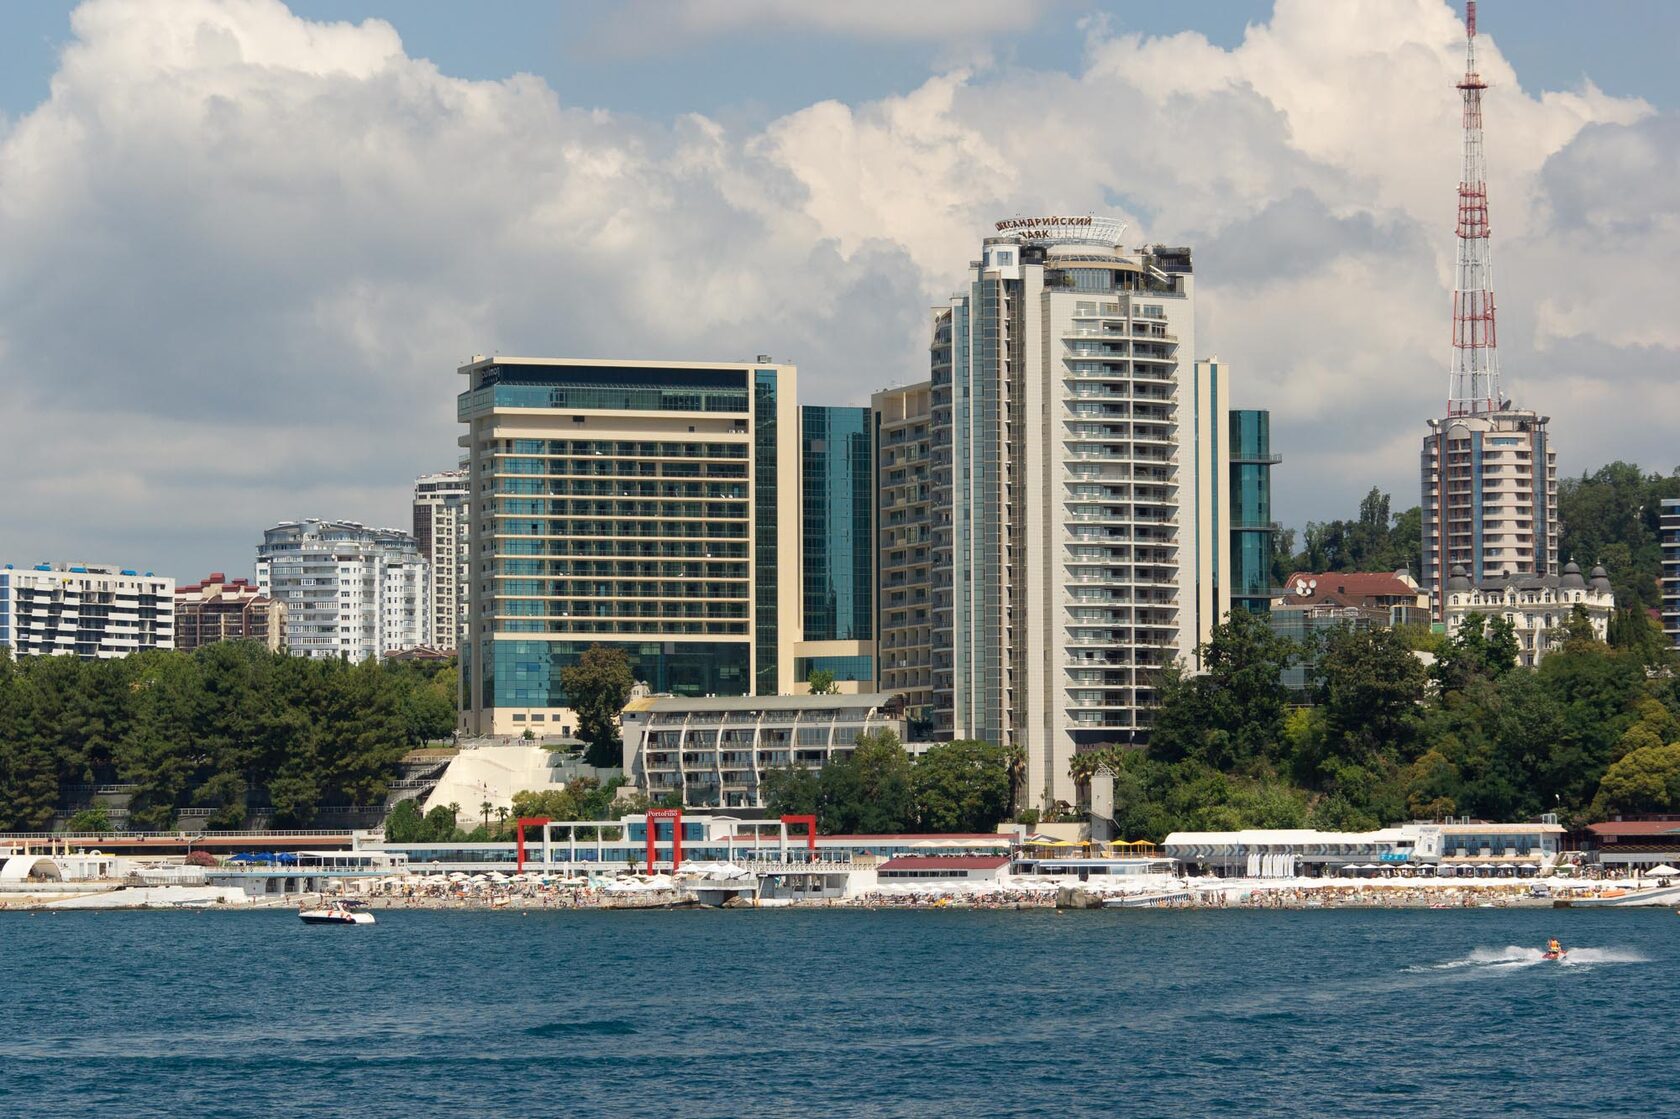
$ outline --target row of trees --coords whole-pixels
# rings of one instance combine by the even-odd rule
[[[171,827],[181,807],[210,808],[209,827],[237,827],[253,807],[270,807],[276,825],[307,825],[318,806],[381,804],[403,753],[429,740],[448,737],[456,724],[454,664],[350,663],[279,655],[251,642],[229,642],[187,653],[151,651],[116,660],[86,661],[68,657],[33,657],[14,662],[0,650],[0,830],[43,830],[72,786],[118,783],[136,786],[129,808],[131,828]]]
[[[1273,574],[1278,583],[1295,571],[1394,571],[1404,568],[1417,575],[1421,568],[1421,509],[1416,505],[1397,515],[1392,513],[1390,496],[1373,487],[1362,501],[1356,519],[1308,522],[1301,536],[1301,547],[1297,552],[1295,530],[1282,530],[1275,534],[1273,544]]]
[[[775,814],[816,814],[820,831],[826,834],[847,833],[955,832],[989,831],[1014,811],[1013,796],[1022,762],[1020,755],[991,744],[969,740],[938,744],[912,760],[893,731],[880,731],[861,735],[852,754],[829,761],[818,773],[794,765],[766,773],[761,784],[764,803]]]
[[[1519,819],[1554,810],[1577,820],[1680,808],[1680,697],[1669,652],[1643,632],[1630,644],[1615,648],[1599,640],[1579,609],[1565,625],[1561,645],[1535,669],[1519,667],[1517,640],[1505,620],[1474,621],[1450,641],[1437,640],[1435,663],[1426,670],[1403,632],[1337,629],[1305,648],[1274,634],[1263,620],[1238,611],[1218,627],[1202,652],[1205,674],[1165,673],[1148,751],[1111,749],[1077,757],[1074,776],[1083,783],[1102,765],[1116,774],[1116,818],[1124,833],[1159,838],[1171,830],[1270,827],[1370,828],[1405,819],[1467,814],[1492,819]],[[1299,659],[1310,663],[1314,685],[1306,697],[1293,696],[1279,683],[1282,668]]]
[[[1580,478],[1565,479],[1559,485],[1560,558],[1579,562],[1585,571],[1593,564],[1602,564],[1610,575],[1619,606],[1624,608],[1651,607],[1660,605],[1659,579],[1661,564],[1659,522],[1662,500],[1680,498],[1680,470],[1668,475],[1646,473],[1634,464],[1616,461]]]

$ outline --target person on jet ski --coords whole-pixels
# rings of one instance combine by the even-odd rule
[[[1548,954],[1558,958],[1562,955],[1562,950],[1559,942],[1555,937],[1548,940],[1547,949]]]

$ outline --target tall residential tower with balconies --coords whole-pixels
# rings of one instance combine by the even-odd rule
[[[1134,252],[1120,247],[1121,224],[1106,218],[1011,219],[985,240],[964,288],[935,313],[931,351],[932,613],[932,693],[936,736],[985,739],[1025,750],[1029,803],[1075,800],[1069,762],[1078,750],[1146,741],[1156,673],[1176,660],[1193,665],[1194,651],[1231,602],[1220,569],[1229,547],[1226,368],[1218,361],[1196,362],[1193,279],[1189,249],[1157,246]]]

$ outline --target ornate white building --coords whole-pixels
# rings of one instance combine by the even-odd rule
[[[1614,607],[1614,595],[1606,570],[1600,566],[1594,567],[1589,578],[1583,578],[1577,563],[1567,563],[1561,576],[1510,575],[1474,585],[1463,567],[1455,567],[1446,585],[1445,614],[1448,636],[1455,636],[1471,614],[1505,618],[1512,623],[1519,643],[1519,662],[1526,666],[1535,666],[1561,639],[1562,632],[1576,606],[1584,607],[1596,635],[1602,640],[1607,637],[1609,619]]]

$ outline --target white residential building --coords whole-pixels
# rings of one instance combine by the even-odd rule
[[[312,520],[284,523],[265,531],[256,566],[258,584],[263,593],[285,605],[284,647],[296,655],[344,658],[357,661],[431,643],[427,566],[412,536],[397,530],[370,528],[355,522]]]
[[[1567,563],[1561,576],[1516,575],[1474,583],[1463,567],[1456,567],[1447,581],[1445,599],[1447,636],[1456,635],[1471,614],[1504,618],[1512,624],[1519,643],[1519,663],[1528,666],[1536,666],[1560,639],[1563,630],[1576,606],[1584,608],[1599,640],[1606,639],[1614,602],[1613,588],[1604,567],[1594,567],[1589,578],[1583,578],[1578,564]]]
[[[1189,249],[1157,246],[1132,252],[1120,246],[1121,223],[1101,218],[1048,218],[1002,221],[970,268],[968,286],[935,314],[932,349],[933,713],[937,737],[973,737],[1026,749],[1028,797],[1036,805],[1076,799],[1069,764],[1078,749],[1146,742],[1155,673],[1175,660],[1192,667],[1196,646],[1230,607],[1230,588],[1220,569],[1229,538],[1226,368],[1217,361],[1195,362],[1194,287]]]
[[[1660,507],[1660,537],[1662,553],[1661,579],[1662,609],[1662,627],[1671,643],[1680,646],[1680,499],[1662,499]]]
[[[428,596],[431,608],[430,628],[432,645],[439,650],[456,650],[465,622],[464,596],[466,585],[466,541],[469,522],[468,504],[469,484],[466,470],[456,470],[423,475],[416,480],[413,501],[413,534],[417,545],[428,566]]]
[[[9,564],[0,570],[0,644],[14,655],[65,655],[91,659],[110,659],[147,649],[173,649],[175,579],[106,565],[80,564],[41,564],[22,571]]]

